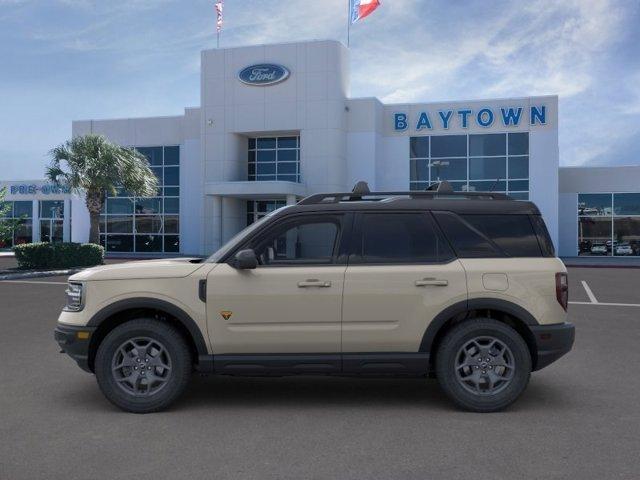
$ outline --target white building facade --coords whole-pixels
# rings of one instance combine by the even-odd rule
[[[372,191],[422,190],[441,180],[448,180],[457,191],[502,191],[517,199],[528,199],[538,204],[560,256],[593,255],[640,256],[640,166],[595,168],[559,168],[557,96],[387,105],[375,98],[352,98],[349,94],[349,51],[337,41],[316,41],[202,51],[201,60],[201,104],[178,116],[76,121],[72,125],[73,135],[100,133],[119,144],[136,148],[147,157],[161,185],[156,196],[136,199],[123,190],[107,198],[100,222],[102,245],[112,255],[208,255],[246,226],[275,209],[313,193],[350,191],[356,181],[367,181]],[[41,181],[5,182],[12,211],[7,216],[20,219],[20,225],[0,248],[28,241],[88,241],[90,218],[81,198]]]
[[[456,190],[505,192],[517,198],[533,200],[542,211],[554,242],[558,245],[558,159],[557,96],[410,104],[384,104],[375,98],[351,98],[349,94],[349,51],[337,41],[317,41],[202,51],[201,60],[201,107],[185,109],[184,115],[168,117],[75,121],[72,134],[100,133],[119,144],[136,147],[147,156],[162,185],[157,197],[137,200],[124,193],[108,198],[101,224],[103,241],[109,253],[209,254],[251,222],[278,207],[317,192],[349,191],[357,180],[366,180],[372,190],[420,190],[439,180],[448,180]],[[73,222],[74,239],[88,236],[87,220]]]

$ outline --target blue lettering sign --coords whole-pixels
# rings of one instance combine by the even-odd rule
[[[477,123],[483,127],[487,127],[491,126],[494,120],[494,115],[492,111],[488,108],[484,108],[479,110],[477,116]]]
[[[507,108],[509,109],[501,108],[502,117],[504,126],[515,125],[513,126],[518,126],[523,108],[518,106],[516,110],[512,107]]]
[[[460,118],[461,126],[463,128],[468,128],[468,117],[472,112],[472,110],[468,109],[464,109],[466,110],[458,110],[458,114]]]
[[[398,113],[394,114],[394,127],[396,131],[401,131],[406,130],[408,126],[407,119],[407,115],[404,113]]]
[[[546,124],[546,106],[543,106],[538,107],[532,106],[530,109],[530,124],[534,126],[537,122],[543,125]]]
[[[438,112],[441,119],[442,120],[442,124],[444,129],[448,129],[449,127],[449,122],[453,113],[452,109],[447,111],[440,111]]]
[[[420,130],[425,128],[429,129],[433,129],[429,118],[427,112],[421,112],[418,120],[416,126],[416,130]]]

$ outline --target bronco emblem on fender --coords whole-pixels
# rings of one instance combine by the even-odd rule
[[[220,313],[224,320],[230,320],[228,319],[232,316],[232,312],[230,311],[221,311]]]

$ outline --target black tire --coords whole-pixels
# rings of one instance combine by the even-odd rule
[[[455,325],[444,337],[437,351],[436,360],[436,373],[440,386],[451,400],[458,406],[466,410],[476,412],[492,412],[504,409],[516,400],[524,391],[529,381],[531,370],[531,355],[523,338],[510,326],[492,319],[483,318],[467,320]],[[466,353],[473,350],[473,345],[469,351],[462,348],[471,346],[479,337],[483,346],[492,345],[488,339],[492,338],[498,341],[495,345],[508,347],[506,357],[511,360],[512,367],[498,367],[494,370],[486,370],[494,366],[484,360],[494,360],[498,357],[488,355],[482,360],[482,354],[472,357]],[[500,387],[490,387],[488,376],[483,373],[511,372],[504,377],[510,380],[493,381]],[[463,381],[474,375],[474,370],[481,383],[480,388],[475,381]],[[483,364],[460,367],[471,363],[471,358]],[[497,360],[492,364],[508,363]],[[480,390],[483,386],[487,390]]]
[[[192,369],[192,358],[186,342],[181,333],[170,325],[162,321],[148,318],[141,318],[128,321],[112,330],[103,340],[99,346],[95,360],[95,372],[98,384],[102,392],[109,401],[123,410],[134,413],[150,413],[165,409],[177,399],[187,386]],[[120,360],[120,365],[124,364],[121,348],[133,348],[127,357],[127,362],[131,362],[131,367],[120,368],[114,373],[114,363]],[[144,366],[139,369],[132,365],[142,365],[150,359],[152,364],[160,362],[170,368]],[[117,381],[116,376],[122,377],[130,373],[141,381]],[[131,341],[141,344],[141,353],[135,349]],[[151,377],[160,379],[145,385]],[[134,392],[138,388],[147,390],[139,393]],[[145,350],[150,350],[150,355],[146,355]],[[150,347],[145,349],[145,342]]]

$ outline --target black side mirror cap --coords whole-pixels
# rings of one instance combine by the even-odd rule
[[[255,253],[253,249],[245,249],[237,252],[234,258],[234,267],[238,269],[255,269],[258,265],[258,261]]]

